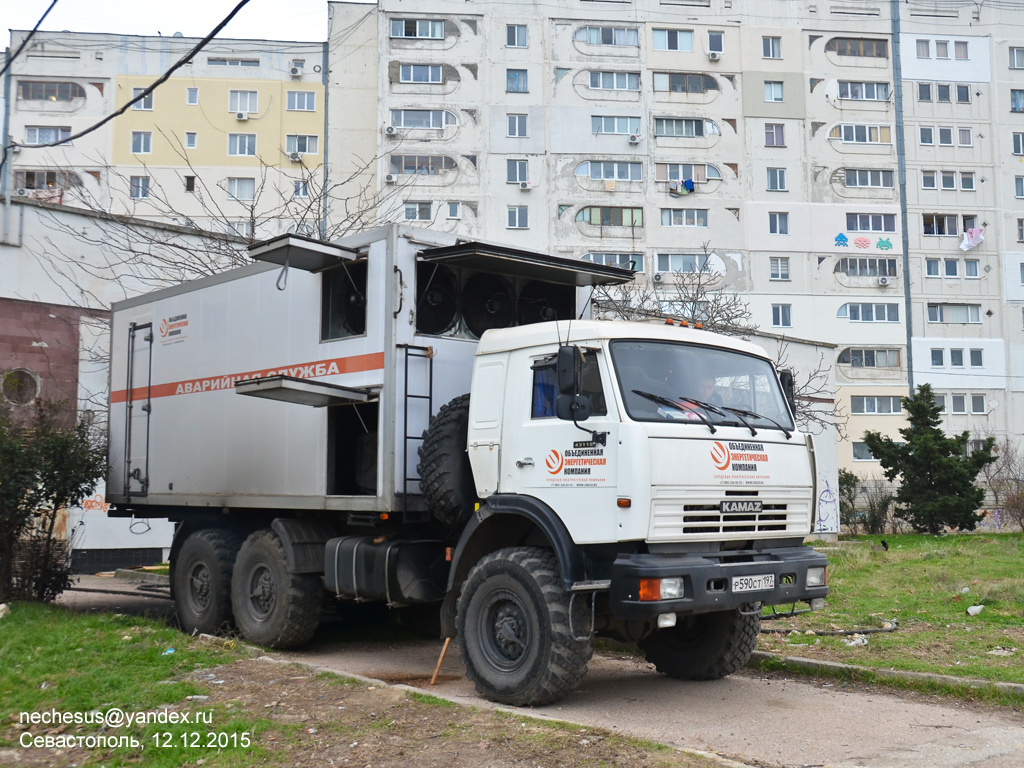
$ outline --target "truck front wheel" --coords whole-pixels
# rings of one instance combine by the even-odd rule
[[[274,648],[291,648],[301,646],[311,639],[319,625],[322,600],[322,584],[319,577],[309,574],[293,574],[288,572],[285,549],[278,535],[270,530],[260,530],[250,535],[242,545],[235,563],[231,586],[231,601],[237,627],[248,641]]]
[[[570,693],[584,677],[592,651],[588,640],[573,639],[569,624],[569,598],[562,586],[556,557],[551,551],[530,547],[518,547],[500,550],[485,557],[470,571],[461,593],[457,618],[458,637],[468,676],[480,694],[493,701],[520,706],[536,706],[558,701]],[[588,621],[581,617],[573,627],[589,627]]]
[[[209,528],[195,531],[188,535],[175,559],[173,589],[177,617],[182,630],[189,634],[205,633],[212,634],[232,628],[231,587],[232,570],[242,541],[242,536],[233,531]]]
[[[731,674],[746,664],[755,648],[760,626],[760,617],[755,613],[742,613],[736,610],[682,617],[675,627],[658,630],[640,642],[640,647],[645,653],[646,658],[659,672],[678,679],[695,680],[708,680],[719,679]]]

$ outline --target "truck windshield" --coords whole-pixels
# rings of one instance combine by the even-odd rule
[[[772,366],[768,361],[745,354],[717,348],[654,340],[618,340],[610,342],[611,357],[628,416],[635,421],[691,420],[697,423],[788,430],[794,429],[792,418]]]

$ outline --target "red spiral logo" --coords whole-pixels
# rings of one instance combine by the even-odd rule
[[[564,464],[564,460],[561,454],[553,448],[546,459],[546,465],[550,474],[558,474],[562,469]]]
[[[731,454],[729,450],[723,443],[716,441],[711,448],[710,454],[713,462],[717,469],[723,471],[729,468],[731,461]]]
[[[166,337],[168,332],[168,323],[166,317],[160,321],[159,332],[161,337]]]

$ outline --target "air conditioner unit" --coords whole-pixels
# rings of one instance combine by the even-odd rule
[[[643,137],[639,134],[629,134],[629,143],[633,145],[639,144]]]
[[[526,181],[521,181],[519,185],[521,190],[525,191],[529,191],[532,186],[530,182]]]
[[[301,162],[302,158],[302,153],[298,152],[293,152],[289,154],[289,159],[293,162]]]
[[[384,179],[385,183],[392,184],[397,183],[397,176],[394,174],[387,174]]]
[[[722,55],[721,51],[709,51],[707,55],[708,55],[709,60],[714,61],[719,61]]]
[[[653,274],[653,281],[656,283],[660,283],[664,281],[664,276],[662,272],[658,272]]]
[[[891,282],[893,278],[888,276],[879,276],[877,280],[879,286],[888,286]]]
[[[23,196],[28,196],[28,190],[24,188],[18,188],[15,193],[18,196],[25,197]]]
[[[384,131],[386,135],[393,135],[397,133],[397,127],[393,125],[387,125]]]
[[[299,77],[303,74],[303,70],[301,67],[293,66],[290,69],[290,75],[293,77]]]
[[[244,112],[236,112],[236,120],[241,121],[245,121],[249,119],[248,113]]]

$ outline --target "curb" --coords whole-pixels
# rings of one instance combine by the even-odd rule
[[[909,680],[949,686],[965,686],[976,689],[991,689],[1024,697],[1024,684],[1010,683],[973,678],[965,678],[938,674],[869,667],[797,657],[788,657],[762,651],[754,651],[747,666],[759,667],[766,663],[780,664],[786,669],[798,672],[811,673],[823,673],[835,676],[851,677],[862,676],[872,676],[885,680],[905,681]]]
[[[143,571],[124,569],[117,569],[114,573],[115,578],[121,580],[142,583],[165,585],[170,585],[169,576],[161,574],[156,574]]]

